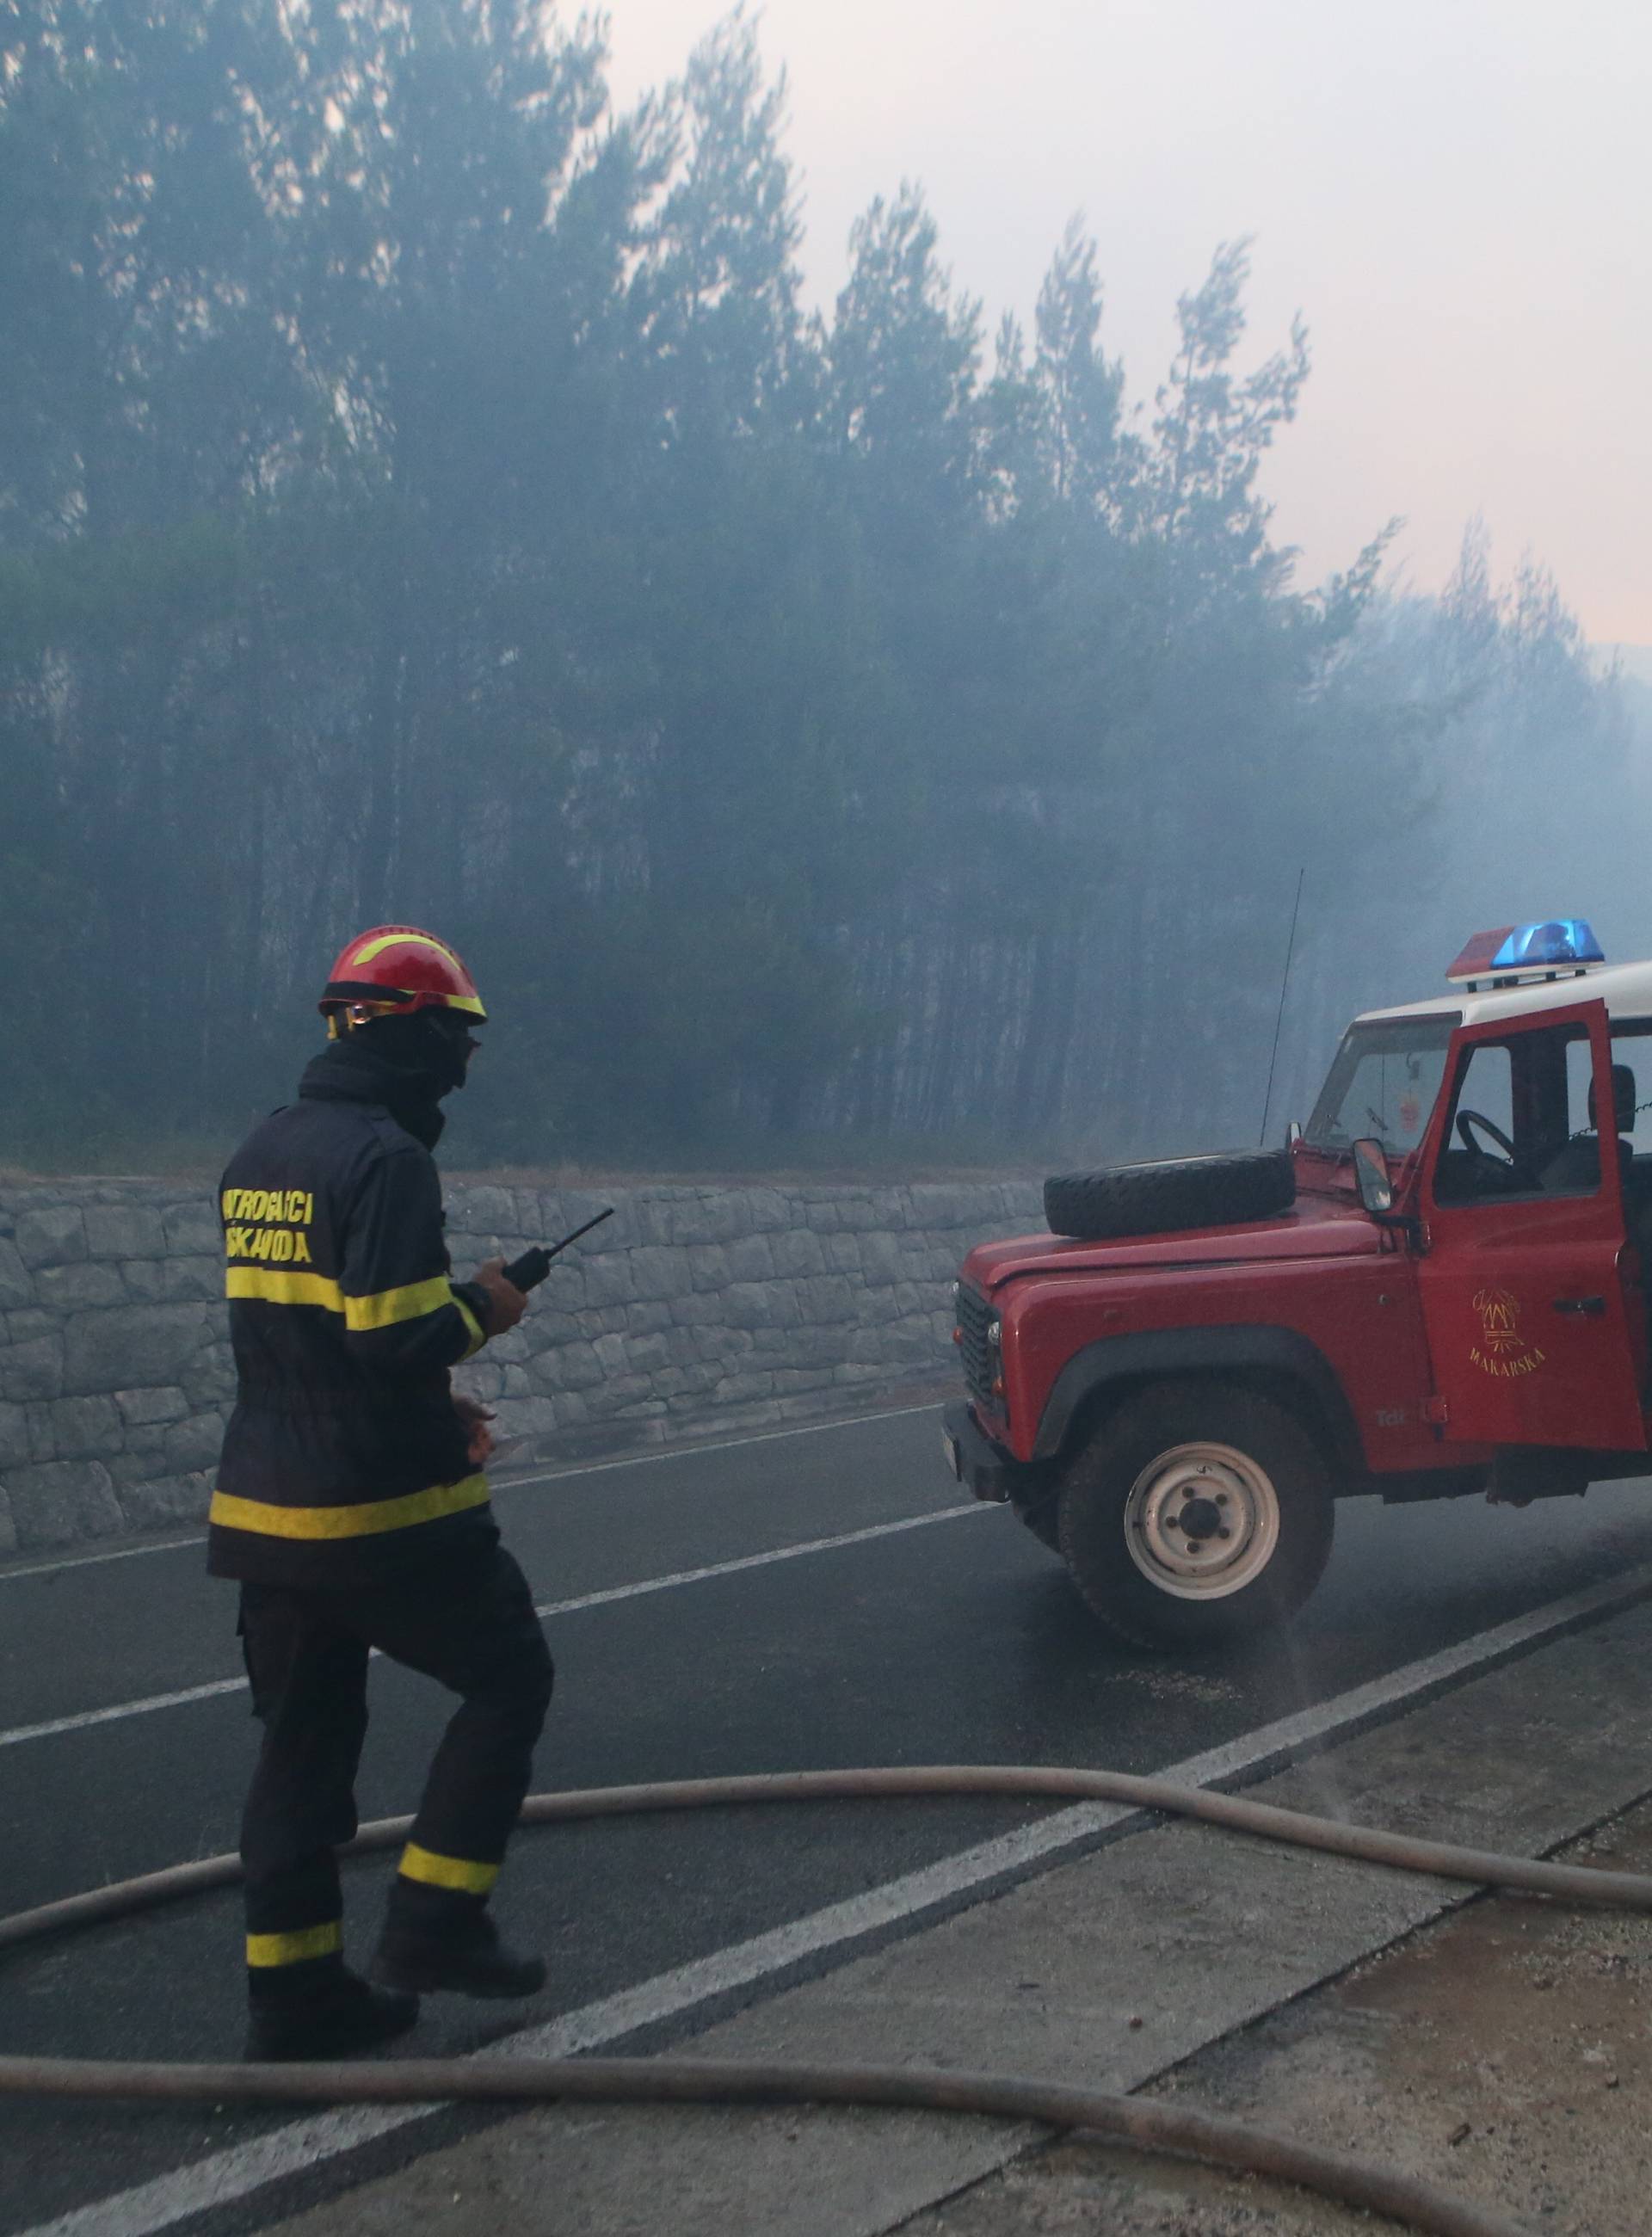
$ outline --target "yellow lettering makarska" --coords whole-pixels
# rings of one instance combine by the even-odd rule
[[[1510,1357],[1499,1358],[1485,1356],[1478,1347],[1471,1347],[1469,1355],[1470,1361],[1488,1375],[1499,1379],[1517,1379],[1538,1371],[1545,1363],[1546,1356],[1542,1349],[1535,1347],[1525,1352]]]
[[[1488,1376],[1498,1379],[1519,1379],[1541,1370],[1547,1356],[1537,1343],[1523,1334],[1521,1324],[1523,1308],[1520,1299],[1506,1289],[1490,1283],[1475,1293],[1471,1304],[1482,1327],[1481,1343],[1470,1345],[1469,1360]]]

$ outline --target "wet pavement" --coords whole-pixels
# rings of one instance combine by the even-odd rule
[[[924,1409],[564,1473],[499,1494],[506,1529],[550,1616],[559,1681],[536,1784],[548,1787],[856,1762],[1072,1761],[1147,1772],[1224,1745],[1580,1588],[1624,1578],[1652,1557],[1652,1498],[1636,1483],[1513,1513],[1470,1503],[1387,1509],[1370,1499],[1345,1505],[1328,1576],[1292,1632],[1228,1661],[1192,1666],[1128,1660],[1100,1638],[1056,1562],[1003,1512],[966,1506],[941,1468],[935,1413]],[[232,1593],[202,1578],[197,1545],[0,1580],[0,1911],[232,1844],[254,1736],[236,1676]],[[864,1897],[1043,1818],[1043,1805],[963,1802],[828,1807],[569,1828],[520,1840],[501,1889],[506,1921],[550,1949],[552,1983],[524,2014],[438,2003],[419,2031],[421,2051],[466,2050],[523,2019],[543,2024]],[[7,2049],[156,2057],[233,2056],[241,2035],[237,1905],[225,1895],[10,1960],[0,1974],[0,2040]],[[280,2127],[278,2116],[115,2113],[6,2115],[0,2231],[30,2231]],[[443,1711],[433,1688],[380,1665],[360,1797],[364,1816],[410,1808]],[[426,2134],[388,2136],[311,2183],[334,2187],[409,2159],[453,2131],[436,2122]],[[841,1964],[853,1934],[793,1969],[722,1989],[716,2012],[768,1996],[776,1984]],[[388,1863],[350,1868],[352,1947],[370,1937]],[[293,2203],[278,2188],[216,2216],[224,2228],[259,2228]],[[226,1690],[156,1709],[129,1706],[204,1684]],[[29,1739],[9,1736],[61,1718],[67,1728]],[[704,2017],[682,2006],[677,2033]]]

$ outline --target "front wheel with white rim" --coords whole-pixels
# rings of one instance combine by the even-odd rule
[[[1285,1405],[1240,1386],[1192,1381],[1150,1386],[1130,1397],[1100,1426],[1067,1468],[1059,1501],[1060,1549],[1087,1605],[1111,1631],[1130,1645],[1171,1652],[1229,1644],[1285,1620],[1305,1599],[1324,1570],[1332,1546],[1335,1511],[1317,1445]]]

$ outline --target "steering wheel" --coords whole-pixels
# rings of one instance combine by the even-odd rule
[[[1477,1158],[1488,1158],[1490,1155],[1474,1138],[1474,1129],[1481,1130],[1503,1151],[1511,1169],[1517,1169],[1518,1162],[1513,1142],[1497,1125],[1477,1111],[1463,1106],[1457,1112],[1456,1125],[1465,1148]]]

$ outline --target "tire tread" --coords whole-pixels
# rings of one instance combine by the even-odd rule
[[[1288,1151],[1251,1151],[1208,1157],[1140,1163],[1046,1178],[1043,1193],[1045,1217],[1053,1232],[1084,1240],[1106,1240],[1205,1226],[1233,1224],[1275,1217],[1291,1209],[1296,1196],[1295,1165]]]

